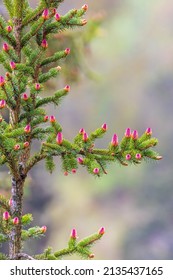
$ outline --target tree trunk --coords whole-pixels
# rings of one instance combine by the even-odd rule
[[[12,177],[12,188],[11,193],[12,191],[12,197],[11,214],[12,218],[17,217],[19,218],[19,223],[13,227],[9,235],[10,240],[9,241],[9,255],[10,259],[18,259],[20,258],[15,255],[18,254],[21,252],[22,243],[21,245],[21,241],[22,225],[21,225],[23,198],[23,189],[24,185],[25,177],[20,176],[18,180],[14,177]]]

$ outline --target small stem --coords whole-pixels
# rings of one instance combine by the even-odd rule
[[[15,255],[15,259],[19,259],[23,258],[29,260],[36,260],[34,258],[29,255],[25,253],[19,253]]]

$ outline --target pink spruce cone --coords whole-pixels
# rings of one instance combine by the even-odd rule
[[[42,226],[41,228],[41,232],[44,233],[47,231],[47,227],[46,226]]]
[[[135,156],[135,158],[139,160],[140,159],[142,158],[141,154],[139,153],[138,152]]]
[[[45,20],[47,20],[49,17],[49,10],[47,9],[45,9],[42,14],[42,18]]]
[[[16,67],[16,63],[13,61],[11,61],[10,64],[11,69],[14,70]]]
[[[65,52],[66,55],[70,54],[70,48],[66,48],[64,52]]]
[[[114,134],[111,141],[111,145],[113,146],[117,146],[118,144],[118,138],[117,134]]]
[[[94,174],[99,174],[99,168],[94,168],[93,171]]]
[[[83,134],[85,132],[84,128],[82,128],[79,130],[79,134]]]
[[[14,217],[13,220],[13,224],[15,225],[19,224],[19,218],[18,217]]]
[[[126,160],[130,160],[131,159],[131,155],[129,154],[126,155]]]
[[[26,133],[30,133],[31,132],[31,128],[30,124],[29,124],[25,126],[24,130]]]
[[[101,227],[99,231],[99,234],[102,235],[105,233],[105,228],[103,227]]]
[[[4,100],[0,100],[0,109],[4,108],[6,105],[6,101]]]
[[[47,122],[49,118],[49,116],[47,115],[45,116],[44,117],[44,122]]]
[[[22,98],[23,100],[27,101],[28,100],[28,96],[27,93],[23,93]]]
[[[8,44],[6,43],[4,43],[3,46],[3,50],[6,52],[8,52],[10,48]]]
[[[56,13],[56,8],[53,8],[52,10],[52,14],[55,15]]]
[[[12,26],[11,27],[10,25],[6,27],[7,32],[10,33],[12,30],[13,29]]]
[[[126,138],[130,138],[131,136],[131,129],[129,128],[127,128],[125,132],[125,136]]]
[[[147,136],[148,135],[152,135],[152,130],[149,126],[149,128],[147,128],[145,132]]]
[[[69,92],[70,90],[70,86],[68,85],[67,84],[64,88],[65,91]]]
[[[41,86],[39,83],[36,83],[35,86],[35,88],[37,91],[40,90]]]
[[[65,171],[64,174],[64,176],[68,176],[68,171]]]
[[[108,127],[106,123],[105,122],[102,126],[102,130],[105,131],[107,131]]]
[[[29,146],[29,142],[27,141],[25,142],[24,143],[24,148],[27,148]]]
[[[55,20],[58,21],[62,18],[60,16],[57,12],[55,15]]]
[[[50,116],[50,122],[53,123],[57,120],[56,119],[55,116],[51,115],[53,116]]]
[[[14,147],[14,151],[15,149],[16,151],[20,149],[20,145],[18,144],[17,143]]]
[[[46,49],[47,47],[48,49],[48,43],[46,39],[43,39],[41,43],[42,48]]]
[[[71,171],[74,175],[77,171],[74,167]]]
[[[138,139],[138,132],[139,131],[135,130],[131,133],[133,134],[131,135],[134,140]]]
[[[77,237],[77,231],[74,227],[71,231],[71,233],[70,237],[74,239],[78,238]]]
[[[10,207],[13,205],[13,201],[11,197],[9,200],[9,203],[8,203]]]
[[[3,76],[0,76],[0,87],[1,87],[5,84],[5,80]]]
[[[62,132],[58,132],[57,135],[56,140],[57,144],[61,145],[63,141],[63,136]]]
[[[10,217],[10,215],[8,211],[7,211],[3,213],[3,220],[7,221]]]
[[[85,131],[83,134],[83,138],[82,136],[84,142],[87,142],[88,140],[88,135]]]
[[[83,164],[84,160],[84,159],[80,157],[78,158],[77,159],[77,160],[79,164]]]
[[[88,5],[86,4],[85,3],[82,7],[83,10],[86,11],[88,10]]]

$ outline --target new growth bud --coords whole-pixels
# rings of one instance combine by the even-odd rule
[[[14,147],[14,150],[19,150],[20,149],[20,145],[18,144],[17,143]]]
[[[19,224],[19,218],[18,217],[14,217],[13,222],[14,226],[15,225]]]
[[[42,226],[41,229],[41,233],[45,233],[47,231],[47,227],[46,226]]]
[[[108,127],[106,123],[105,122],[102,126],[102,130],[105,131],[107,131]]]
[[[135,130],[131,133],[133,134],[131,135],[134,140],[138,139],[138,132],[139,131]]]
[[[10,25],[6,27],[6,30],[9,34],[11,32],[13,28],[12,29],[12,25],[11,27]]]
[[[27,99],[28,101],[28,97],[27,93],[23,93],[22,98],[22,99],[26,101]]]
[[[49,10],[47,9],[45,9],[42,14],[42,18],[45,20],[47,20],[49,17]]]
[[[42,48],[46,49],[47,47],[48,49],[48,43],[46,39],[43,39],[41,44]]]
[[[84,19],[81,21],[82,25],[82,26],[87,24],[87,20],[85,19]]]
[[[78,238],[77,237],[77,232],[75,228],[74,227],[71,231],[71,233],[70,237],[74,239]]]
[[[65,91],[69,92],[70,90],[70,86],[68,85],[67,84],[64,88]]]
[[[44,122],[47,122],[49,118],[49,116],[47,115],[45,116],[44,117]]]
[[[85,133],[84,127],[83,129],[82,127],[79,131],[79,134],[81,134]]]
[[[129,154],[126,155],[126,160],[130,160],[131,159],[131,155]]]
[[[94,168],[93,171],[94,174],[99,174],[99,168]]]
[[[10,67],[13,71],[16,67],[16,63],[13,61],[11,61],[10,63]]]
[[[63,136],[62,132],[58,132],[57,135],[56,140],[57,144],[61,145],[63,141]]]
[[[105,233],[105,228],[103,227],[102,226],[99,230],[99,234],[102,235]]]
[[[145,132],[147,136],[148,135],[152,135],[152,130],[149,126],[149,128],[147,128]]]
[[[55,116],[51,115],[53,116],[50,116],[50,122],[53,123],[57,120],[56,119]]]
[[[3,220],[7,221],[10,217],[10,215],[8,211],[7,211],[3,213]]]
[[[83,10],[86,11],[88,10],[88,5],[86,4],[85,3],[82,7]]]
[[[31,127],[29,123],[28,125],[26,125],[24,129],[25,133],[30,133],[31,131]]]
[[[0,87],[1,87],[5,84],[5,80],[3,76],[0,76]]]
[[[125,136],[126,138],[130,138],[131,136],[131,129],[129,128],[127,128],[125,132]]]
[[[87,142],[88,140],[88,135],[85,131],[83,134],[83,138],[82,136],[84,142]]]
[[[61,66],[58,66],[56,67],[59,72],[61,70]]]
[[[27,141],[25,142],[24,143],[24,148],[27,148],[29,146],[29,142]]]
[[[64,52],[65,52],[66,55],[70,54],[70,48],[66,48]]]
[[[84,159],[80,157],[78,159],[77,157],[77,161],[79,164],[83,164],[84,163]]]
[[[13,205],[13,201],[11,197],[9,200],[9,203],[8,203],[10,207]]]
[[[141,155],[140,153],[137,153],[135,156],[136,159],[140,160],[142,156]]]
[[[37,91],[40,90],[41,86],[39,83],[36,83],[35,86],[35,88]]]
[[[4,100],[0,100],[0,109],[4,108],[6,105],[6,101]]]
[[[57,14],[56,13],[56,8],[54,8],[51,10],[53,15]]]
[[[3,46],[3,50],[6,52],[8,52],[10,48],[8,44],[6,43],[4,43]]]
[[[117,134],[114,134],[111,141],[111,145],[115,147],[118,145],[118,138]]]
[[[58,21],[62,18],[60,16],[57,12],[55,15],[55,20]]]

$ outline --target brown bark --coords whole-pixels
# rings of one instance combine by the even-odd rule
[[[10,259],[15,259],[17,255],[21,252],[22,244],[21,236],[22,232],[22,224],[21,224],[23,205],[23,189],[25,180],[25,176],[23,172],[23,167],[20,163],[19,168],[19,173],[17,177],[13,176],[12,179],[12,186],[11,190],[12,196],[11,195],[12,200],[11,211],[12,218],[17,217],[19,218],[19,222],[18,224],[14,226],[9,235],[9,255]],[[16,258],[19,259],[19,257]]]

